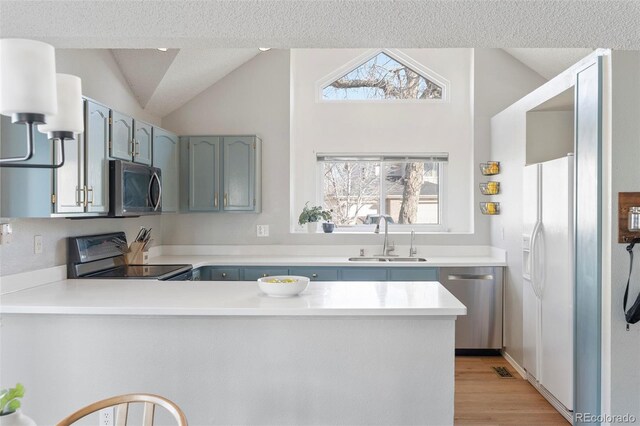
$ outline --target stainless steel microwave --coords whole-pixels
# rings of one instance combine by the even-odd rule
[[[110,194],[110,207],[109,216],[118,217],[149,215],[161,213],[162,194],[161,169],[120,160],[111,160],[109,164]]]

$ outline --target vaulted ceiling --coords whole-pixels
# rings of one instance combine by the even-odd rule
[[[208,87],[259,53],[258,48],[213,49],[191,48],[169,49],[165,52],[154,49],[112,49],[113,54],[121,70],[131,89],[141,106],[150,113],[162,117],[170,113],[184,104]]]

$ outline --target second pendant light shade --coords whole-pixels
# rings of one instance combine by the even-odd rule
[[[38,130],[43,133],[62,132],[67,132],[75,134],[82,133],[84,129],[83,110],[81,80],[78,76],[60,73],[56,75],[56,83],[58,96],[57,101],[57,113],[50,115],[46,115],[46,124],[38,125]]]

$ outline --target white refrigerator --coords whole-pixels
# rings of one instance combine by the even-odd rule
[[[574,193],[574,158],[571,154],[566,157],[525,167],[524,173],[523,286],[523,325],[524,365],[530,382],[540,390],[542,394],[566,415],[573,410],[573,340],[574,321],[573,317],[574,297]]]

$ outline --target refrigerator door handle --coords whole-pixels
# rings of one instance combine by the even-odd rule
[[[541,296],[539,290],[538,283],[538,279],[537,268],[538,262],[536,256],[537,243],[539,232],[541,226],[541,222],[539,220],[534,226],[531,236],[531,243],[529,259],[529,268],[531,279],[530,281],[535,295],[539,300]]]

